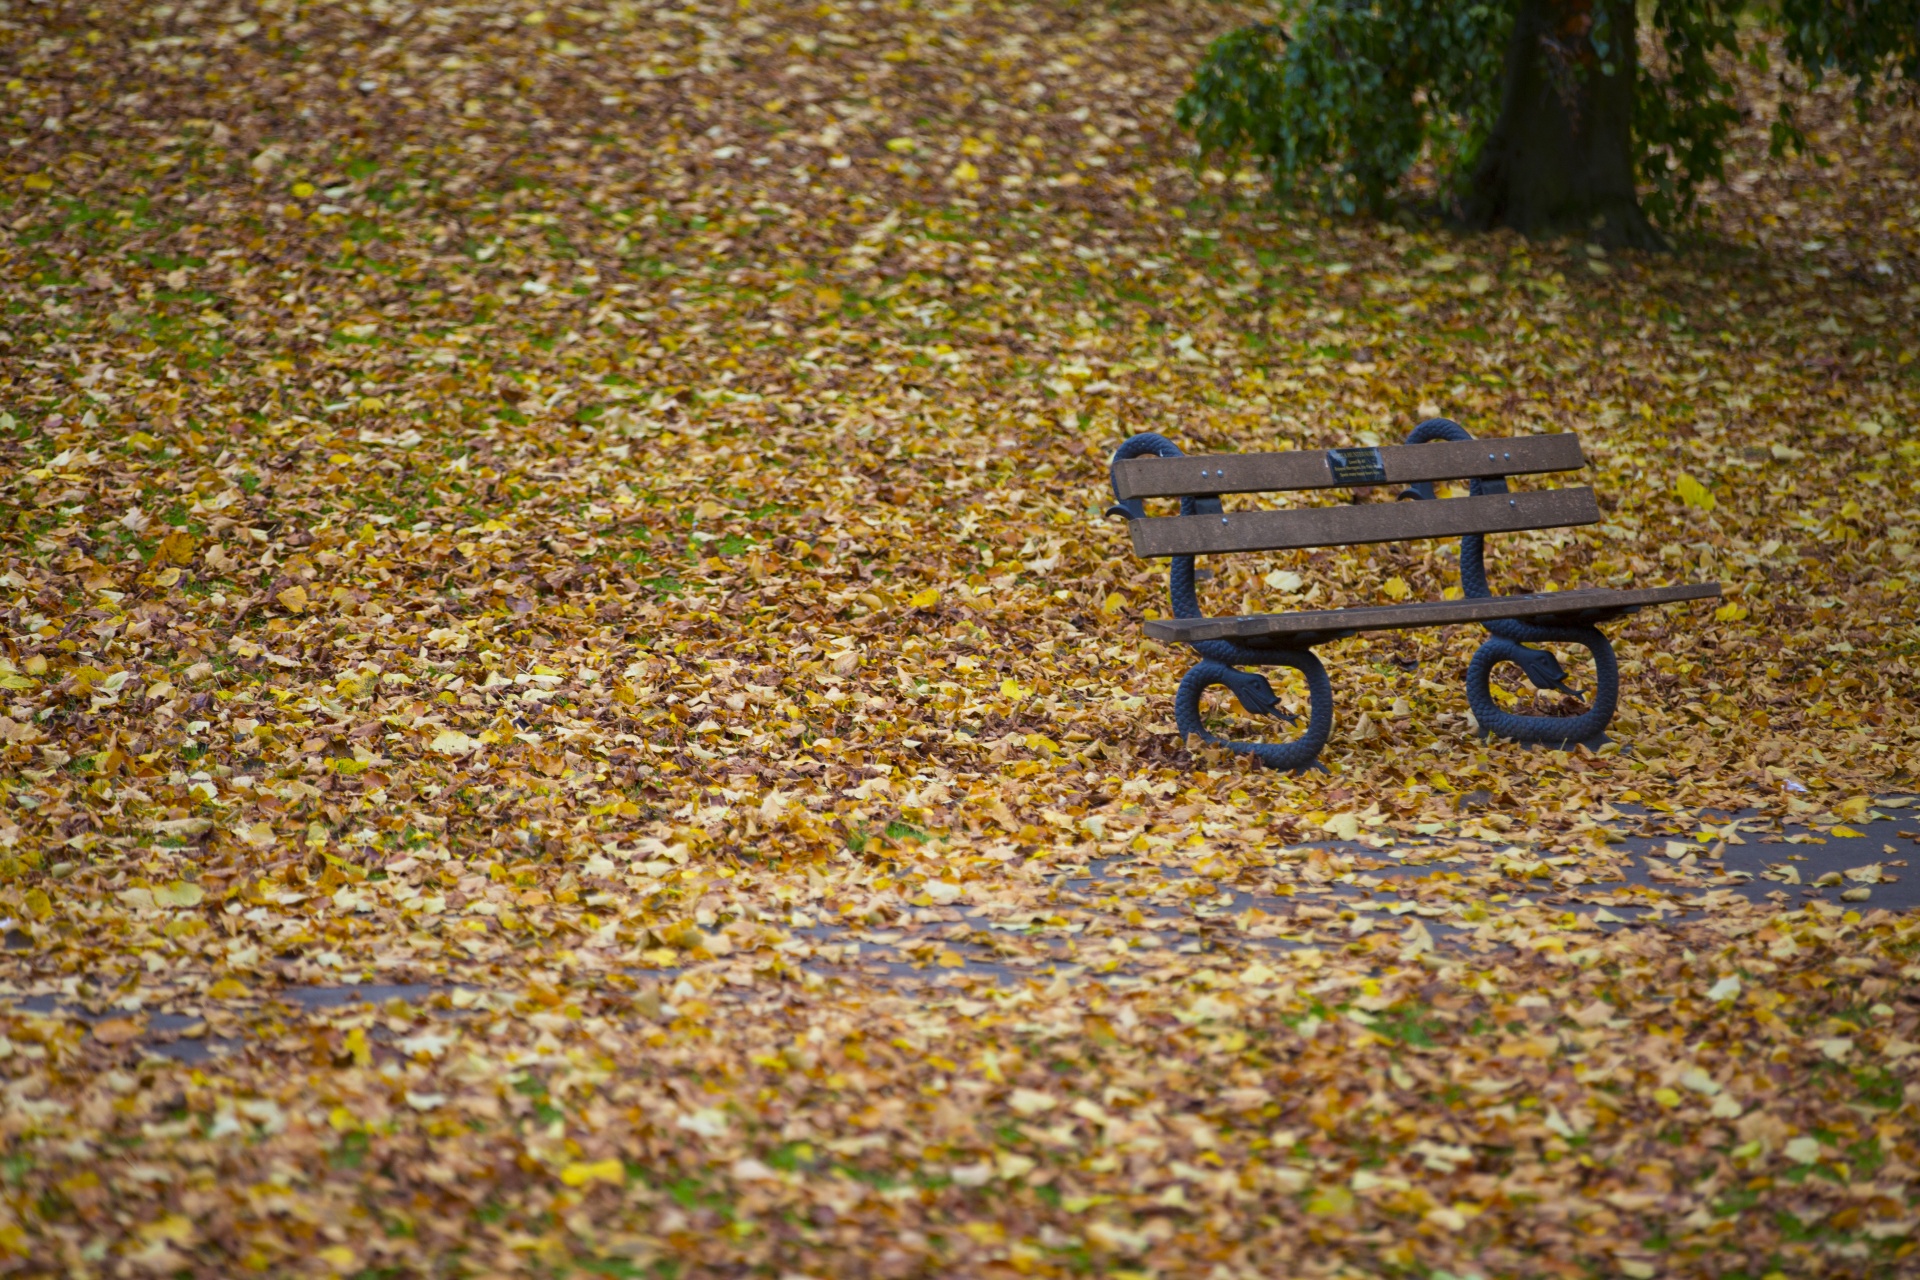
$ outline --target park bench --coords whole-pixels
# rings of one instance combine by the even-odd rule
[[[1477,623],[1491,633],[1468,664],[1467,701],[1481,730],[1521,741],[1563,746],[1598,739],[1613,716],[1619,675],[1611,646],[1597,624],[1652,606],[1720,596],[1716,583],[1616,590],[1587,589],[1509,596],[1491,594],[1483,561],[1486,534],[1597,523],[1601,518],[1591,487],[1510,492],[1505,477],[1576,470],[1587,464],[1573,433],[1477,441],[1450,419],[1432,419],[1417,426],[1405,445],[1190,457],[1160,434],[1136,434],[1117,450],[1109,470],[1116,503],[1106,514],[1127,518],[1136,555],[1169,558],[1172,617],[1144,623],[1151,638],[1191,646],[1203,659],[1185,675],[1175,695],[1175,723],[1183,736],[1194,734],[1284,770],[1313,764],[1332,731],[1333,699],[1329,679],[1313,648],[1362,632]],[[1196,555],[1344,546],[1459,536],[1462,599],[1288,613],[1209,617],[1201,613],[1195,586]],[[1286,717],[1266,677],[1241,667],[1288,666],[1304,676],[1311,706],[1307,728],[1295,741],[1280,743],[1225,741],[1206,730],[1199,706],[1206,688],[1223,685],[1252,714]],[[1490,691],[1490,675],[1503,661],[1517,664],[1535,687],[1577,695],[1555,655],[1531,644],[1583,645],[1595,664],[1595,687],[1587,710],[1572,716],[1522,715],[1501,708]],[[1227,512],[1220,495],[1403,485],[1398,502]],[[1148,498],[1178,498],[1180,515],[1149,519],[1144,505]],[[1437,498],[1434,482],[1468,480],[1468,497]]]

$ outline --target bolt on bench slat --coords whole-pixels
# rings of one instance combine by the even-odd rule
[[[1592,524],[1601,519],[1593,489],[1580,487],[1429,501],[1361,504],[1294,510],[1272,510],[1131,520],[1129,524],[1135,554],[1152,557],[1340,546]]]
[[[1324,450],[1165,458],[1145,457],[1118,463],[1112,469],[1116,496],[1123,499],[1318,489],[1380,484],[1391,485],[1577,470],[1587,465],[1576,433],[1527,437]]]

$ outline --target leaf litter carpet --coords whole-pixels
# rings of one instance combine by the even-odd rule
[[[0,1255],[21,1275],[1886,1276],[1913,1268],[1916,765],[1916,119],[1815,98],[1820,163],[1765,164],[1763,126],[1747,128],[1700,232],[1660,259],[1259,205],[1251,178],[1191,168],[1168,112],[1204,42],[1245,15],[1205,6],[992,5],[38,4],[0,5],[3,595]],[[1327,648],[1341,715],[1324,773],[1282,777],[1176,739],[1168,707],[1185,659],[1140,637],[1165,582],[1101,516],[1107,452],[1138,429],[1218,451],[1393,441],[1437,411],[1483,435],[1581,431],[1606,523],[1495,540],[1502,590],[1719,579],[1727,601],[1616,625],[1627,690],[1610,745],[1551,753],[1476,738],[1460,690],[1471,628],[1356,639]],[[1203,590],[1222,612],[1435,598],[1453,586],[1451,545],[1416,545],[1222,560]]]

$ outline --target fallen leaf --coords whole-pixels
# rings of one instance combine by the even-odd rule
[[[1675,484],[1675,491],[1686,505],[1707,512],[1714,510],[1718,504],[1715,496],[1698,481],[1688,474],[1680,473]]]
[[[144,1028],[137,1022],[131,1019],[116,1017],[105,1019],[93,1025],[92,1034],[95,1039],[110,1045],[120,1045],[134,1041],[144,1034]]]
[[[1352,1213],[1355,1207],[1355,1199],[1350,1191],[1341,1186],[1322,1186],[1314,1191],[1306,1203],[1306,1211],[1315,1215],[1332,1216],[1342,1216]]]
[[[1020,1115],[1029,1117],[1039,1115],[1051,1110],[1058,1105],[1058,1099],[1050,1094],[1025,1088],[1017,1088],[1009,1095],[1008,1104],[1010,1108]]]
[[[190,907],[199,905],[205,898],[205,892],[199,885],[182,881],[175,881],[167,885],[152,888],[152,899],[156,905],[166,907]]]

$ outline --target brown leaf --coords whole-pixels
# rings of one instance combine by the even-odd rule
[[[94,1024],[92,1028],[93,1037],[105,1044],[116,1045],[129,1043],[144,1034],[144,1028],[141,1023],[129,1018],[113,1017]]]

